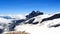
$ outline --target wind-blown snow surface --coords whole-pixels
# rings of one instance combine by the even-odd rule
[[[28,32],[32,34],[60,34],[60,27],[54,27],[50,28],[50,26],[57,24],[60,24],[60,18],[56,19],[50,20],[49,21],[45,21],[41,24],[39,23],[34,25],[32,24],[25,24],[16,26],[15,30],[18,31],[24,31]],[[34,16],[35,20],[34,22],[39,21],[40,23],[42,19],[45,18],[52,16],[53,15],[40,15],[36,17],[35,18]]]
[[[23,24],[16,25],[15,29],[14,27],[15,31],[24,31],[28,32],[32,34],[60,34],[60,27],[50,27],[50,26],[58,24],[60,24],[60,18],[55,19],[46,21],[44,21],[41,23],[39,23],[43,20],[42,19],[51,17],[52,16],[56,14],[47,15],[49,14],[45,14],[43,15],[35,16],[35,17],[29,19],[23,22],[21,23]],[[19,17],[21,16],[19,15],[15,16],[17,15],[11,16],[10,14],[10,16],[12,19],[8,18],[10,19],[0,18],[0,22],[3,23],[14,23],[10,21],[17,19],[15,20],[26,19],[26,17],[24,16]],[[26,22],[30,21],[28,20],[32,19],[35,18],[35,20],[30,24]],[[34,22],[38,22],[37,24],[33,24],[32,23],[36,23]],[[3,28],[4,29],[2,26],[1,30]],[[27,23],[26,25],[25,23]],[[7,32],[6,30],[5,32]],[[15,19],[13,19],[13,18],[14,18]],[[8,27],[8,24],[7,25]],[[5,28],[6,28],[6,27],[5,26]]]
[[[25,25],[21,25],[16,27],[16,31],[24,31],[28,32],[32,34],[60,34],[60,27],[56,28],[50,28],[46,27],[46,25],[41,26],[37,25],[31,25],[27,24]]]

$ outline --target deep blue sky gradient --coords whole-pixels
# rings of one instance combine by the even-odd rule
[[[0,0],[0,14],[22,14],[29,13],[33,10],[36,10],[34,11],[39,10],[42,12],[50,14],[56,12],[60,12],[60,0]]]

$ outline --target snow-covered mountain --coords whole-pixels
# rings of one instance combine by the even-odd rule
[[[38,12],[33,11],[27,15],[23,16],[25,15],[6,15],[8,16],[3,15],[3,17],[1,14],[0,19],[0,34],[5,33],[3,32],[16,31],[26,31],[32,34],[38,34],[36,33],[41,34],[49,34],[47,33],[54,34],[58,34],[56,33],[60,34],[59,31],[60,26],[59,28],[60,24],[60,13],[50,14],[45,14],[42,12],[36,11]]]
[[[3,32],[7,31],[11,31],[15,29],[13,28],[21,22],[24,21],[26,17],[23,15],[6,15],[8,16],[4,15],[0,15],[0,34]]]
[[[60,13],[55,13],[57,14],[45,14],[36,16],[29,19],[25,21],[23,25],[20,25],[16,26],[15,30],[18,31],[24,31],[28,32],[32,34],[60,34],[59,30],[60,32],[60,26],[59,28],[60,24]]]

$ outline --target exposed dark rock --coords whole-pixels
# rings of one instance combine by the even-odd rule
[[[14,31],[15,25],[16,27],[15,23],[13,23],[9,25],[9,31]]]
[[[0,34],[1,34],[5,31],[3,29],[0,29]]]
[[[35,12],[36,11],[32,11],[29,15],[26,16],[28,19],[39,15],[43,15],[43,13],[39,11]]]
[[[26,23],[31,24],[32,24],[35,19],[34,17],[33,19],[31,19]]]
[[[49,26],[50,27],[59,27],[60,25],[60,24],[58,24]]]
[[[22,19],[20,20],[14,20],[13,23],[12,22],[9,26],[9,31],[14,31],[14,28],[22,22],[26,20]]]
[[[41,22],[41,23],[45,21],[51,20],[55,19],[60,18],[60,13],[58,14],[56,14],[50,17],[46,18],[44,18]]]
[[[19,20],[14,20],[13,23],[16,23],[14,24],[18,25],[22,22],[26,20],[25,19],[21,19]]]

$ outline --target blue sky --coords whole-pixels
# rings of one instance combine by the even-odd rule
[[[42,12],[50,14],[56,12],[60,12],[60,0],[0,0],[0,14],[22,14],[29,13],[34,10],[37,11],[35,10],[40,10]]]

